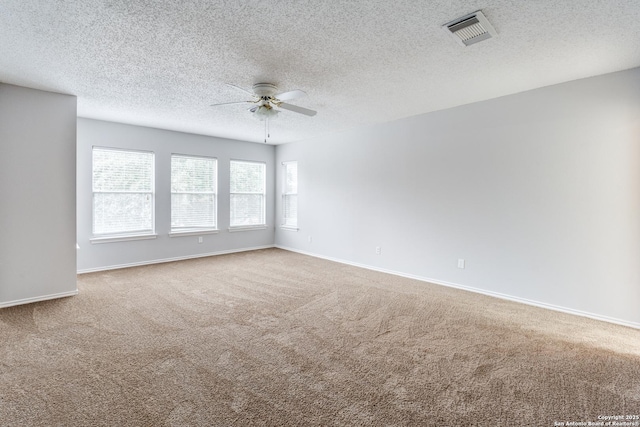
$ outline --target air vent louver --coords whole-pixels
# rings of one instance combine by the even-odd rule
[[[462,17],[448,23],[443,26],[443,29],[448,33],[461,45],[466,46],[497,36],[497,33],[493,27],[480,10],[473,13]]]

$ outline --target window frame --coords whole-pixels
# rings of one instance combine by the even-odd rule
[[[245,231],[263,229],[267,228],[266,208],[267,200],[267,183],[266,179],[267,163],[263,161],[258,161],[238,159],[230,159],[229,166],[229,227],[228,231],[232,232],[237,231]],[[262,196],[262,218],[263,222],[261,224],[241,225],[232,225],[232,219],[233,205],[232,201],[233,195],[256,195],[258,194]],[[233,169],[232,166],[233,163],[258,164],[263,166],[262,176],[263,190],[261,193],[240,192],[234,192],[231,185]]]
[[[282,206],[282,221],[281,228],[285,230],[297,231],[299,230],[298,223],[297,207],[298,201],[298,162],[296,159],[291,161],[286,161],[282,162]],[[292,196],[295,196],[296,200],[296,209],[295,224],[288,224],[288,218],[286,214],[287,199]],[[287,168],[291,165],[295,165],[296,171],[296,181],[295,186],[296,192],[288,191]]]
[[[214,234],[218,232],[218,174],[219,170],[218,165],[218,158],[210,156],[175,153],[170,154],[170,186],[169,190],[170,194],[170,219],[169,228],[170,226],[169,236],[173,237],[185,235],[193,235]],[[213,160],[213,173],[214,187],[212,193],[204,192],[173,192],[173,161],[174,157],[179,157],[197,159]],[[174,194],[213,194],[213,217],[214,223],[213,227],[209,226],[173,227],[173,198]]]
[[[147,150],[131,149],[127,148],[100,146],[92,146],[91,169],[91,180],[92,202],[91,211],[92,215],[91,219],[92,237],[89,241],[93,244],[133,240],[154,239],[157,237],[156,230],[156,217],[155,213],[156,207],[156,177],[155,152]],[[139,191],[135,192],[129,191],[106,191],[96,190],[94,181],[95,163],[94,154],[96,150],[115,152],[122,152],[146,154],[151,155],[150,187],[150,191]],[[150,197],[151,211],[151,215],[150,220],[152,226],[148,229],[143,229],[127,231],[118,231],[102,233],[96,233],[96,217],[95,202],[96,194],[146,194]]]

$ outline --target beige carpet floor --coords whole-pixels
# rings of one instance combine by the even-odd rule
[[[5,426],[452,426],[554,426],[561,422],[596,422],[600,416],[640,414],[640,331],[322,260],[277,249],[270,249],[201,259],[80,275],[78,296],[0,310],[0,425]]]

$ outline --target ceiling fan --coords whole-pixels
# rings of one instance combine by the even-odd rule
[[[278,89],[276,85],[269,83],[255,83],[252,87],[253,93],[235,85],[227,83],[227,85],[238,90],[243,92],[251,97],[250,100],[213,104],[210,106],[218,106],[244,104],[253,104],[248,110],[261,120],[265,120],[265,141],[269,137],[268,128],[268,120],[275,118],[282,109],[309,116],[315,116],[318,112],[295,105],[284,102],[306,96],[304,91],[298,89],[276,94]]]

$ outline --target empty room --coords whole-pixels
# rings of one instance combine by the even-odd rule
[[[636,0],[534,1],[268,1],[0,0],[0,426],[640,426],[640,4]]]

